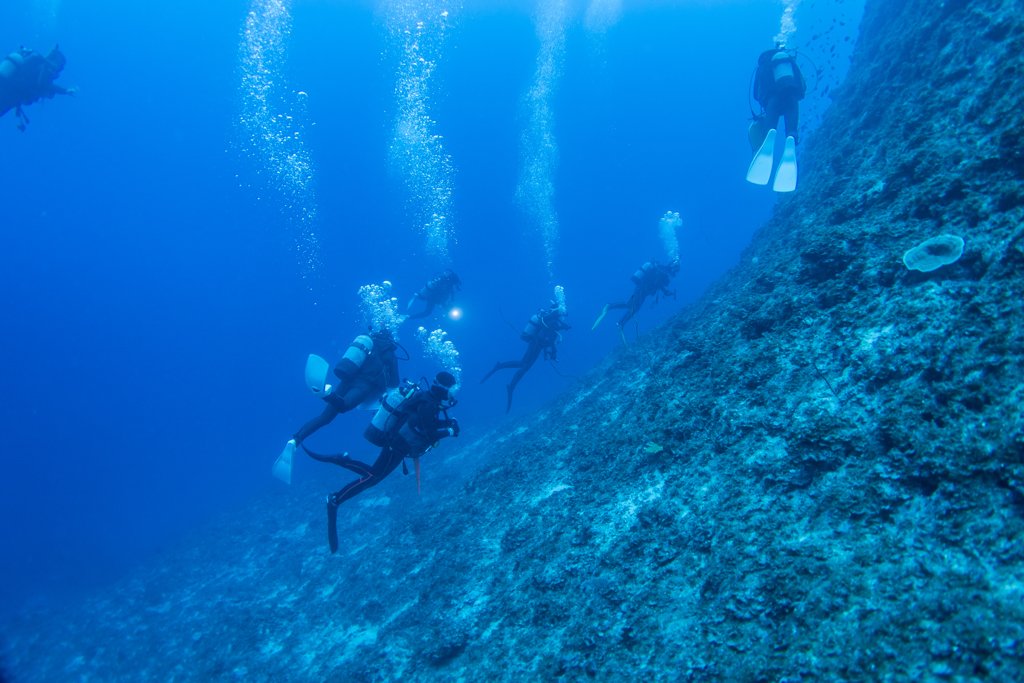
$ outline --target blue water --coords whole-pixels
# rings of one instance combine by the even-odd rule
[[[357,289],[389,279],[402,305],[433,273],[449,264],[463,279],[460,321],[431,317],[460,351],[465,384],[457,414],[465,431],[504,417],[506,376],[476,384],[496,360],[519,359],[526,346],[501,319],[498,308],[517,329],[563,285],[572,325],[559,351],[561,373],[581,375],[619,343],[611,318],[591,333],[589,329],[604,303],[629,297],[631,272],[650,258],[666,259],[657,221],[668,209],[681,215],[678,296],[638,315],[641,331],[664,321],[737,261],[751,235],[770,213],[776,195],[743,181],[749,158],[747,84],[757,57],[779,31],[784,4],[768,0],[724,2],[626,2],[621,14],[586,15],[588,2],[567,3],[552,35],[538,37],[535,19],[556,6],[477,0],[451,6],[443,36],[429,23],[421,40],[434,63],[423,102],[431,138],[422,148],[427,194],[416,197],[388,151],[396,142],[396,79],[404,49],[389,26],[424,3],[295,2],[271,80],[299,138],[277,146],[310,167],[298,184],[273,182],[275,168],[245,136],[241,46],[248,1],[147,3],[100,0],[8,0],[0,11],[0,49],[61,47],[69,61],[58,83],[81,88],[78,98],[61,97],[28,107],[29,130],[18,132],[12,113],[0,119],[0,319],[0,439],[4,469],[0,482],[0,611],[73,596],[115,579],[182,531],[275,485],[269,467],[288,437],[323,407],[303,386],[302,367],[309,352],[335,360],[361,328]],[[790,45],[807,45],[825,72],[823,86],[804,103],[806,136],[829,101],[821,92],[844,76],[862,3],[803,0]],[[571,382],[540,361],[516,389],[513,417],[553,399]],[[549,203],[521,190],[531,131],[552,134],[556,152],[541,169]],[[308,441],[325,450],[372,451],[360,438],[368,415],[343,416]],[[526,95],[538,84],[538,55],[547,41],[557,51],[539,109]],[[398,334],[413,356],[403,375],[436,373],[407,326]],[[439,244],[424,229],[423,212],[446,206]],[[295,464],[295,479],[316,475],[319,465],[303,458]]]

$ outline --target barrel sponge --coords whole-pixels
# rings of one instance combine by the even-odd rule
[[[964,240],[958,236],[945,234],[927,240],[906,252],[903,258],[904,263],[908,269],[929,272],[937,269],[944,265],[956,262],[962,255],[964,247]]]

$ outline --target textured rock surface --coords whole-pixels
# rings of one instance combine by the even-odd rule
[[[309,483],[216,522],[136,578],[82,605],[10,624],[7,660],[24,681],[699,680],[1024,680],[1024,191],[1023,12],[1019,0],[869,0],[853,69],[821,128],[803,151],[803,187],[780,203],[737,267],[691,307],[644,339],[648,350],[616,351],[555,403],[461,448],[426,472],[454,472],[463,453],[486,451],[486,465],[451,494],[415,505],[410,481],[376,490],[347,510],[340,555],[325,554],[320,482]],[[931,273],[909,272],[900,261],[908,249],[942,232],[966,239],[964,257]]]

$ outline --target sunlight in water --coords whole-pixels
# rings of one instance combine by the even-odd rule
[[[523,161],[517,192],[517,199],[530,220],[543,236],[549,277],[554,278],[553,264],[559,238],[559,225],[554,206],[554,175],[558,157],[557,144],[554,137],[551,104],[551,98],[560,78],[565,46],[565,25],[568,13],[568,0],[548,0],[537,10],[536,29],[541,43],[533,85],[523,99],[528,120],[521,141]]]
[[[307,93],[290,90],[284,83],[281,71],[286,55],[286,45],[291,29],[290,0],[251,0],[250,10],[245,20],[240,48],[241,81],[240,152],[254,164],[257,188],[271,191],[280,201],[280,209],[297,240],[299,252],[305,275],[314,275],[318,270],[318,240],[315,230],[317,209],[314,196],[312,158],[303,141],[303,126]]]
[[[449,243],[452,238],[451,215],[453,169],[450,157],[444,150],[442,137],[436,133],[436,124],[429,114],[432,77],[452,20],[452,13],[459,8],[459,3],[440,0],[391,0],[385,3],[386,25],[391,49],[397,62],[395,93],[397,108],[389,159],[392,170],[402,179],[409,193],[409,208],[417,224],[425,234],[427,251],[443,265],[449,265]]]
[[[449,318],[454,321],[460,320],[463,316],[463,310],[457,307],[453,307],[448,313]]]

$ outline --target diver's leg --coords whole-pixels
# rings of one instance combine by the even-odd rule
[[[413,305],[417,299],[423,299],[423,295],[419,292],[415,294],[410,300],[407,306],[407,312]]]
[[[640,311],[648,295],[638,286],[637,290],[631,298],[626,311],[618,324],[620,329],[631,319],[635,318],[635,312]]]
[[[510,411],[513,393],[516,386],[526,373],[533,365],[541,353],[541,346],[535,342],[531,342],[522,360],[518,362],[519,369],[511,381],[507,386],[507,395],[508,399],[507,404],[506,414]]]
[[[399,449],[395,449],[385,446],[371,467],[357,461],[350,461],[354,464],[358,464],[365,468],[363,473],[359,479],[349,484],[331,497],[332,502],[337,506],[365,490],[376,485],[392,472],[401,462],[403,457]]]
[[[341,411],[334,405],[329,403],[321,414],[307,422],[293,437],[297,445],[301,444],[303,440],[316,431],[330,423]]]
[[[783,115],[785,119],[785,128],[787,137],[793,137],[795,144],[799,142],[798,130],[799,116],[799,102],[794,98],[788,98],[785,103],[785,107],[783,111]]]
[[[780,118],[783,114],[784,104],[783,99],[780,95],[776,95],[769,99],[765,109],[764,125],[766,130],[778,129],[778,123]]]
[[[484,383],[489,377],[499,370],[506,369],[519,368],[521,365],[521,361],[511,361],[507,362],[496,362],[495,366],[481,379],[480,384]]]
[[[378,460],[374,465],[376,477],[370,486],[375,485],[392,473],[404,460],[405,454],[399,447],[385,449],[387,453],[382,452]]]
[[[328,522],[328,537],[331,554],[335,553],[338,548],[338,542],[336,525],[337,511],[340,504],[358,494],[373,484],[374,475],[372,466],[359,479],[347,485],[337,492],[327,496],[326,503]],[[384,455],[383,451],[378,460]],[[385,451],[390,450],[385,447]],[[374,466],[378,465],[375,461]]]
[[[795,190],[797,185],[799,172],[796,154],[796,149],[798,130],[798,104],[796,99],[790,95],[781,100],[780,104],[785,120],[786,134],[773,188],[777,192],[790,192]]]
[[[350,385],[346,392],[339,399],[338,406],[340,412],[344,413],[355,409],[367,399],[375,388],[379,388],[379,386],[371,382],[363,381],[360,379]]]
[[[334,505],[335,507],[357,495],[373,484],[371,483],[374,479],[373,466],[370,466],[360,478],[346,485],[342,489],[328,497],[328,503]],[[388,450],[385,446],[385,450]]]
[[[360,476],[364,476],[370,471],[371,466],[348,457],[347,453],[334,455],[324,455],[312,452],[302,445],[303,450],[312,458],[317,461],[340,466],[353,472]]]
[[[293,438],[297,446],[301,445],[310,457],[321,462],[331,463],[357,471],[346,464],[349,460],[346,455],[322,455],[314,453],[305,448],[302,442],[313,433],[329,423],[338,415],[354,409],[366,399],[374,385],[363,382],[358,382],[351,385],[343,396],[333,393],[324,398],[328,404],[322,414],[306,423]]]
[[[420,313],[408,316],[408,319],[412,320],[415,319],[419,319],[427,317],[431,313],[435,306],[434,302],[428,301],[426,303],[425,309]]]

